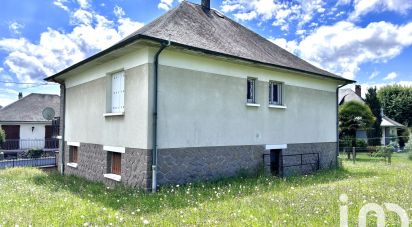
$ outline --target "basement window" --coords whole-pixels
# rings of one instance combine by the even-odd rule
[[[78,157],[79,155],[79,146],[75,146],[69,145],[69,163],[68,161],[67,165],[74,168],[77,168],[78,163],[79,159]]]
[[[110,165],[109,172],[112,174],[121,175],[121,160],[122,154],[117,152],[109,152],[109,157]]]

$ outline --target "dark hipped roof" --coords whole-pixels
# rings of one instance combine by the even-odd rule
[[[127,44],[139,39],[147,39],[157,41],[171,41],[172,45],[179,46],[212,54],[220,55],[228,57],[234,57],[239,59],[278,67],[327,77],[349,82],[354,82],[316,67],[303,60],[274,44],[266,39],[216,11],[212,9],[209,11],[205,11],[202,6],[184,1],[178,7],[168,12],[154,21],[138,30],[110,48],[103,51],[56,74],[45,80],[50,80],[94,59],[102,56]]]
[[[60,98],[58,95],[42,94],[32,93],[20,99],[1,109],[0,110],[0,122],[47,122],[47,120],[43,118],[42,112],[46,107],[50,107],[54,109],[55,113],[55,117],[60,116]]]
[[[338,94],[338,104],[340,105],[346,102],[353,101],[357,101],[362,103],[366,103],[365,102],[362,97],[358,96],[353,90],[348,88],[349,89],[339,89]]]

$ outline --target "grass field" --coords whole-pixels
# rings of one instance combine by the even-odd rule
[[[356,226],[359,209],[366,203],[373,202],[381,205],[386,202],[397,203],[407,211],[412,218],[412,161],[407,160],[407,154],[394,154],[391,166],[377,159],[373,159],[361,154],[357,163],[343,161],[343,168],[321,172],[314,175],[289,178],[285,180],[273,177],[264,177],[244,179],[228,179],[220,182],[164,188],[157,194],[149,194],[126,188],[109,189],[99,183],[92,183],[76,177],[63,177],[56,173],[46,173],[36,169],[24,168],[9,169],[0,171],[0,226],[25,226],[100,225],[128,226],[145,225],[166,226],[175,225],[274,226],[339,226],[340,194],[345,193],[349,198],[349,226]],[[399,222],[395,215],[387,213],[386,224],[397,226]]]

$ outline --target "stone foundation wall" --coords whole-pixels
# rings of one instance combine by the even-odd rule
[[[81,143],[78,149],[78,164],[77,168],[65,165],[65,173],[69,175],[75,175],[83,177],[89,180],[102,182],[109,186],[113,186],[120,183],[110,179],[105,178],[103,175],[107,173],[110,165],[108,160],[108,151],[103,150],[103,146],[95,144]],[[121,183],[130,186],[148,190],[151,186],[151,150],[142,149],[126,148],[124,153],[122,154],[121,163]],[[65,142],[65,162],[69,162],[69,147]]]
[[[233,146],[188,148],[166,149],[159,150],[158,161],[158,185],[169,184],[179,184],[204,180],[215,180],[221,178],[234,176],[240,173],[251,174],[256,173],[263,163],[263,158],[264,146],[259,145],[255,146]]]
[[[263,154],[269,154],[264,145],[252,145],[250,146],[232,146],[188,148],[160,149],[158,155],[158,185],[173,184],[179,184],[207,180],[216,180],[222,178],[235,176],[241,174],[255,174],[271,162],[264,162]],[[282,151],[284,166],[293,165],[297,165],[302,162],[304,165],[293,167],[284,167],[283,172],[284,176],[309,173],[315,170],[316,165],[308,165],[317,162],[317,155],[311,155],[308,153],[319,153],[319,164],[321,169],[330,168],[336,166],[336,143],[311,143],[309,144],[288,144],[288,147]],[[112,186],[120,183],[103,177],[103,174],[107,173],[108,165],[108,152],[103,150],[103,145],[81,143],[79,149],[79,159],[77,168],[65,166],[65,173],[81,176],[93,181],[99,181]],[[121,182],[129,186],[146,189],[150,189],[151,185],[151,150],[126,148],[125,154],[122,154]],[[69,159],[69,148],[66,143],[65,156],[66,164]],[[301,161],[300,154],[304,154]],[[286,155],[297,155],[298,156],[288,156]]]

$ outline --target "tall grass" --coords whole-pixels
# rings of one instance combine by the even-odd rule
[[[243,178],[228,179],[217,182],[170,186],[162,189],[155,195],[124,187],[110,189],[99,183],[91,182],[72,176],[63,177],[56,172],[46,173],[36,169],[26,168],[9,169],[0,171],[0,225],[7,226],[63,226],[96,225],[103,226],[110,225],[119,226],[154,225],[159,226],[182,225],[265,226],[339,226],[339,195],[346,193],[349,198],[349,226],[355,226],[359,210],[365,203],[372,202],[380,204],[387,202],[396,203],[405,208],[411,214],[412,163],[405,154],[395,154],[391,166],[379,160],[360,155],[356,165],[343,160],[343,168],[323,171],[313,175],[295,177],[284,179],[273,177]],[[399,225],[398,219],[393,215],[388,215],[387,225]]]

